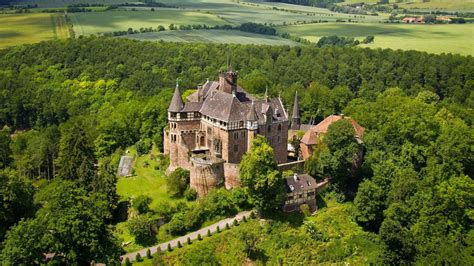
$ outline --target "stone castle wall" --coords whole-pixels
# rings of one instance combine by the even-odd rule
[[[190,185],[197,193],[199,198],[205,195],[213,188],[215,188],[222,184],[224,180],[224,165],[223,161],[210,163],[208,162],[199,162],[198,160],[192,159],[191,162],[192,166],[190,172]]]
[[[235,187],[239,187],[241,185],[240,178],[239,168],[239,164],[225,163],[224,164],[224,165],[225,185],[226,189],[231,189]]]

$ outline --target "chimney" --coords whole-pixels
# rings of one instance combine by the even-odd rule
[[[230,70],[226,72],[221,72],[219,75],[219,90],[231,94],[236,91],[237,87],[237,73],[232,71],[233,70]]]

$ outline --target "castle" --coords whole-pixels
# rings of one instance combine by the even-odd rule
[[[164,132],[164,152],[170,156],[169,172],[179,167],[190,170],[190,185],[201,196],[207,194],[208,190],[221,185],[229,189],[240,185],[239,170],[239,164],[243,156],[250,148],[252,141],[258,134],[264,136],[274,151],[274,157],[278,164],[287,162],[287,150],[289,121],[287,113],[280,98],[269,98],[266,92],[263,99],[257,99],[238,86],[236,72],[230,70],[219,73],[219,81],[208,81],[200,87],[183,102],[177,83],[168,111],[168,125]]]

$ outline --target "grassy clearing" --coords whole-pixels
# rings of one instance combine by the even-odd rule
[[[122,36],[120,37],[148,41],[156,41],[181,42],[216,43],[252,44],[259,45],[285,45],[294,46],[299,44],[295,42],[281,37],[250,33],[234,30],[190,30],[188,31],[171,31],[159,32],[145,33]]]
[[[67,38],[68,34],[67,27],[63,16],[60,14],[33,13],[31,14],[0,14],[0,48],[28,43],[32,43],[59,38]]]
[[[143,27],[151,27],[155,28],[159,25],[162,25],[166,27],[172,23],[176,25],[201,24],[213,25],[224,24],[224,21],[220,19],[216,16],[211,14],[173,9],[156,9],[156,11],[121,11],[99,12],[75,13],[70,14],[71,19],[75,27],[76,35],[88,35],[93,34],[127,30],[129,27],[136,29]]]
[[[425,51],[431,53],[456,53],[464,55],[474,55],[474,38],[472,38],[474,31],[474,25],[470,24],[458,25],[418,25],[396,24],[370,24],[326,23],[321,24],[297,25],[277,28],[281,32],[287,32],[293,35],[305,38],[313,42],[317,42],[321,37],[330,35],[347,36],[361,39],[368,35],[375,35],[375,43],[362,46],[362,47],[379,48],[387,48],[396,49]]]

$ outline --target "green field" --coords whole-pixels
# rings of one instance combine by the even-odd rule
[[[213,25],[224,24],[224,22],[216,16],[210,14],[174,9],[158,9],[155,11],[122,11],[100,12],[74,13],[70,14],[71,19],[73,22],[76,35],[86,35],[109,32],[126,30],[129,28],[138,29],[142,27],[151,27],[155,28],[159,25],[167,26],[173,23],[176,25],[201,24]]]
[[[159,41],[161,40],[171,42],[188,42],[211,43],[224,43],[245,44],[268,45],[285,45],[294,46],[299,44],[290,40],[275,36],[264,35],[244,32],[236,30],[188,30],[186,31],[171,31],[159,32],[145,33],[121,36],[121,38],[127,38],[148,41]]]
[[[32,43],[59,38],[68,38],[68,30],[63,16],[59,14],[36,13],[34,14],[0,14],[0,48],[16,45]]]
[[[370,24],[366,23],[362,24],[336,23],[320,23],[322,24],[297,25],[277,28],[279,32],[287,32],[293,35],[305,38],[313,42],[317,42],[321,37],[333,35],[353,37],[361,39],[368,35],[375,35],[375,42],[371,44],[365,45],[365,47],[376,48],[386,48],[408,50],[415,50],[424,51],[432,53],[456,53],[464,55],[474,55],[474,25],[470,24],[430,25],[385,24]]]

